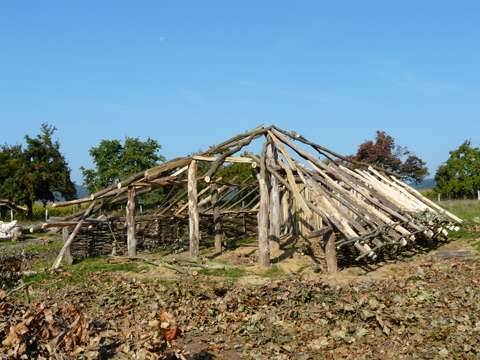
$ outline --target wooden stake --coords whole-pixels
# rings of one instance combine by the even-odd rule
[[[211,188],[211,203],[213,211],[214,233],[214,238],[215,248],[217,252],[222,252],[222,241],[221,226],[220,209],[218,205],[218,199],[219,191],[217,183],[212,183]]]
[[[329,273],[333,273],[337,272],[337,267],[336,244],[336,237],[334,231],[330,231],[328,232],[327,232],[325,236],[326,236],[325,254],[326,260],[327,270]]]
[[[191,160],[188,171],[188,196],[189,218],[189,239],[190,255],[193,257],[198,257],[199,253],[199,243],[200,239],[199,220],[198,204],[197,187],[197,164],[196,160]]]
[[[128,188],[128,197],[126,209],[127,234],[128,257],[136,257],[136,247],[137,243],[135,231],[135,188],[132,186]]]
[[[258,232],[259,254],[259,266],[269,267],[270,263],[270,253],[268,233],[269,229],[269,194],[266,179],[266,166],[265,162],[266,144],[265,144],[260,163],[260,168],[257,174],[257,178],[259,185],[260,201],[260,205],[258,213]]]
[[[65,262],[70,265],[73,263],[73,258],[71,254],[71,249],[69,245],[66,249],[64,257]],[[63,242],[66,243],[68,239],[69,235],[69,228],[67,227],[63,227],[62,230],[62,234]]]

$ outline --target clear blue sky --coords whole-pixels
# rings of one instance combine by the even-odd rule
[[[449,151],[468,138],[477,146],[480,140],[480,28],[479,23],[480,5],[479,1],[278,1],[45,1],[3,1],[0,6],[0,143],[19,143],[25,133],[35,133],[43,121],[53,124],[59,129],[57,134],[77,182],[81,179],[79,166],[90,165],[88,149],[104,138],[122,138],[126,136],[153,137],[163,145],[163,154],[170,157],[192,152],[261,123],[275,123],[282,127],[295,130],[339,152],[352,153],[360,142],[372,137],[377,129],[385,130],[428,162],[432,173],[447,157]]]

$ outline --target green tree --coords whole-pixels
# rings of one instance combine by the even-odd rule
[[[480,187],[480,148],[476,148],[472,146],[470,141],[465,141],[459,148],[451,152],[448,160],[438,168],[435,178],[436,184],[435,191],[445,196],[449,196],[456,198],[470,196],[475,196]]]
[[[359,146],[356,154],[350,157],[350,159],[361,162],[376,165],[401,176],[403,180],[418,183],[422,181],[429,172],[424,161],[417,156],[413,154],[406,148],[396,144],[394,138],[383,131],[377,131],[375,141],[370,140],[366,141]]]
[[[152,167],[165,160],[164,156],[157,154],[162,146],[156,141],[149,138],[144,141],[138,138],[127,137],[123,145],[120,140],[102,140],[99,145],[91,148],[89,152],[95,166],[94,169],[81,168],[85,184],[91,193],[115,183],[129,175]]]
[[[76,194],[75,186],[70,178],[70,170],[66,161],[60,150],[60,145],[58,141],[54,141],[53,138],[56,128],[47,124],[42,124],[39,134],[34,137],[25,136],[26,144],[24,148],[20,145],[11,146],[5,145],[1,148],[0,157],[0,195],[15,201],[26,204],[28,208],[28,215],[31,219],[33,212],[33,205],[35,201],[41,201],[45,206],[48,201],[53,201],[57,193],[67,199],[72,199]]]
[[[70,170],[65,158],[60,151],[60,143],[52,138],[57,129],[47,124],[41,124],[40,134],[34,137],[25,136],[26,146],[24,152],[26,166],[22,168],[20,176],[22,183],[22,187],[26,190],[27,196],[27,205],[29,209],[29,214],[31,217],[33,204],[36,200],[40,200],[45,207],[47,202],[55,200],[55,193],[59,194],[68,200],[74,198],[76,194],[76,189],[70,177]]]
[[[8,199],[18,203],[26,204],[27,198],[27,194],[25,190],[21,185],[23,181],[20,176],[26,166],[26,158],[24,155],[23,150],[21,145],[16,145],[10,146],[6,144],[0,148],[0,197]]]

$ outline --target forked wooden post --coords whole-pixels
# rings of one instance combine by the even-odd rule
[[[269,230],[269,193],[266,178],[266,165],[265,163],[266,147],[265,143],[260,162],[260,168],[257,174],[258,186],[259,184],[260,203],[258,213],[258,232],[259,254],[259,265],[267,267],[270,265],[270,255],[269,238],[268,234]]]
[[[197,164],[196,160],[191,160],[188,170],[188,198],[189,220],[189,244],[190,256],[194,257],[198,257],[199,253],[199,244],[200,240],[199,221],[198,203],[197,184]]]
[[[127,233],[127,239],[128,257],[136,257],[136,247],[137,243],[135,231],[135,188],[132,186],[128,188],[127,201],[126,211]]]
[[[213,210],[214,237],[215,248],[217,252],[222,252],[222,240],[221,225],[220,209],[218,205],[218,198],[219,194],[218,185],[214,182],[211,187],[211,203]]]
[[[327,270],[329,273],[333,273],[337,272],[337,264],[336,241],[336,237],[334,231],[332,230],[333,231],[328,231],[325,235],[326,244],[325,247],[325,256],[326,260]]]
[[[66,263],[71,265],[73,262],[73,258],[71,254],[71,251],[70,246],[68,246],[65,251],[64,258],[64,260]],[[63,227],[62,230],[62,238],[64,243],[66,243],[68,239],[69,235],[69,228],[67,227]]]

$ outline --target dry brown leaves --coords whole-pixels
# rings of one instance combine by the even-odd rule
[[[10,288],[14,286],[18,283],[22,276],[21,267],[22,269],[22,258],[19,254],[18,256],[11,255],[9,256],[0,256],[0,289],[6,289]]]
[[[140,356],[140,358],[160,359],[165,357],[168,346],[168,342],[174,340],[180,333],[173,316],[167,312],[162,310],[154,314],[149,328],[143,328],[125,313],[123,317],[118,317],[107,321],[89,318],[82,306],[70,303],[60,304],[43,301],[19,311],[23,315],[17,314],[18,318],[12,317],[6,322],[0,320],[0,340],[5,351],[4,355],[10,358],[76,358],[82,356],[90,359],[103,358],[108,358],[116,354],[122,354],[126,357]],[[1,319],[5,319],[5,315],[12,310],[13,306],[4,292],[0,292],[0,311]],[[3,322],[4,331],[8,327],[8,331],[1,332]],[[0,357],[2,352],[0,346]]]

